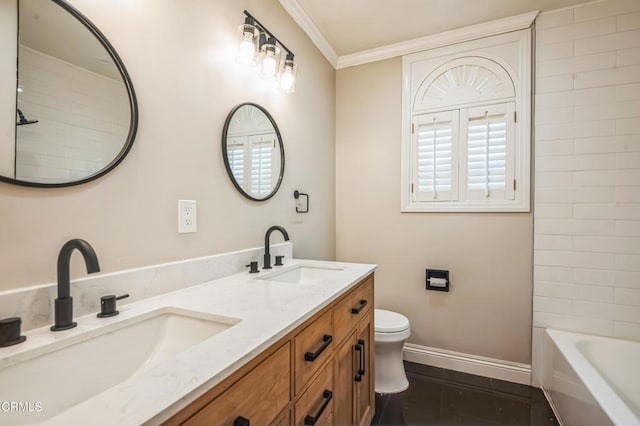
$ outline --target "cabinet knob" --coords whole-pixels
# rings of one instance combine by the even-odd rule
[[[234,421],[233,425],[236,426],[250,426],[250,420],[241,416],[238,416]]]

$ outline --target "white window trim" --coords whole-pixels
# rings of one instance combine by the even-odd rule
[[[532,77],[532,30],[530,28],[449,46],[442,55],[453,55],[476,49],[480,50],[486,46],[493,46],[501,43],[518,42],[520,55],[519,69],[514,70],[519,78],[514,80],[516,92],[515,105],[517,113],[517,137],[520,142],[516,144],[514,175],[517,187],[514,200],[496,201],[488,201],[413,202],[411,193],[412,175],[411,155],[412,143],[411,127],[413,112],[413,96],[410,83],[411,64],[425,57],[424,52],[403,56],[402,88],[401,181],[401,212],[530,212],[531,182],[531,151]],[[437,111],[419,111],[424,113]],[[470,104],[463,107],[474,106]]]

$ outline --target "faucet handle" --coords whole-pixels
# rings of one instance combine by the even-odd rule
[[[100,318],[111,317],[119,314],[119,312],[116,308],[116,301],[129,297],[129,294],[125,294],[117,297],[114,295],[107,295],[101,297],[101,312],[96,315]]]
[[[0,320],[0,347],[6,347],[21,343],[26,340],[26,336],[21,336],[21,325],[22,321],[20,317],[13,317]]]
[[[276,256],[275,257],[275,262],[274,266],[283,266],[283,264],[282,262],[285,257],[284,255],[278,255]]]
[[[245,266],[250,268],[249,273],[251,274],[260,272],[259,271],[258,266],[258,262],[256,261],[251,261],[250,264],[249,264]]]

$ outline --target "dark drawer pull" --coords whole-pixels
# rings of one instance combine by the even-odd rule
[[[362,378],[362,373],[360,372],[364,369],[362,369],[362,361],[363,347],[359,344],[355,344],[354,348],[358,353],[358,358],[359,366],[358,371],[354,378],[355,383],[356,382],[361,382]]]
[[[352,308],[351,311],[352,314],[359,314],[362,309],[368,304],[367,300],[360,300],[358,307]]]
[[[361,339],[357,341],[359,342],[357,343],[361,346],[360,357],[361,355],[360,366],[358,373],[359,374],[363,376],[365,375],[365,340]]]
[[[236,426],[250,426],[250,420],[241,416],[238,416],[234,421],[233,425]]]
[[[332,336],[330,335],[324,335],[323,338],[323,342],[319,348],[314,352],[306,352],[304,357],[305,361],[309,361],[313,362],[316,358],[320,356],[323,351],[331,344],[332,340]]]
[[[330,402],[333,396],[332,392],[329,390],[324,390],[323,395],[324,402],[322,404],[315,416],[307,415],[304,420],[304,425],[315,425],[318,420],[327,406]]]

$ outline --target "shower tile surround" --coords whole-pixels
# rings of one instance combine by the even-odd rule
[[[258,261],[261,267],[264,248],[253,248],[209,256],[161,264],[104,274],[95,274],[71,280],[71,295],[74,300],[74,318],[100,311],[100,296],[112,294],[119,295],[127,293],[131,296],[117,303],[121,305],[175,291],[241,272],[246,269],[245,265],[252,261]],[[53,324],[53,302],[57,294],[57,282],[24,288],[0,292],[0,319],[8,317],[22,317],[22,332]],[[284,255],[286,259],[293,259],[293,245],[289,242],[271,245],[272,259],[277,255]]]
[[[631,339],[640,339],[640,29],[640,2],[629,0],[607,0],[541,14],[536,21],[536,61],[535,194],[533,332],[533,383],[537,386],[543,352],[542,337],[545,327]]]

